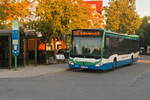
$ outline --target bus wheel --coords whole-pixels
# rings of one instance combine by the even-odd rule
[[[115,69],[117,66],[117,59],[115,58],[113,62],[113,66],[112,69]]]
[[[134,59],[132,54],[131,59],[131,64],[134,64]]]

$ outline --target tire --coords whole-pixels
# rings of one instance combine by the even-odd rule
[[[131,59],[131,64],[134,64],[134,59],[132,54]]]
[[[117,59],[115,58],[113,62],[113,67],[112,68],[113,70],[117,68]]]
[[[55,62],[54,58],[53,57],[49,57],[49,64],[54,64]]]

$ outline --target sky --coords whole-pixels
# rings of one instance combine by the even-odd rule
[[[136,8],[137,12],[141,17],[146,16],[150,16],[150,0],[136,0]],[[108,5],[108,2],[111,0],[102,0],[104,1],[104,5]]]

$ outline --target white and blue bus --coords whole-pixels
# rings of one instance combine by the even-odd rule
[[[73,29],[71,35],[70,51],[69,56],[69,68],[74,69],[84,69],[103,70],[107,70],[112,69],[123,66],[124,65],[131,64],[137,61],[139,56],[139,36],[135,35],[118,34],[118,33],[107,31],[103,29]]]

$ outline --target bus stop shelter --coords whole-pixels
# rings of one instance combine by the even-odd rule
[[[11,46],[11,30],[0,30],[0,68],[11,68],[12,62]]]

